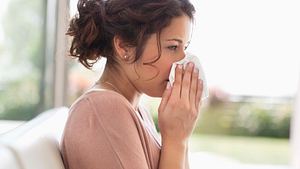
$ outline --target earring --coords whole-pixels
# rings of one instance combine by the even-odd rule
[[[128,59],[128,55],[124,55],[124,58],[127,62]]]

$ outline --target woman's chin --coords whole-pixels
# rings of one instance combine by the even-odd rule
[[[161,90],[152,91],[145,93],[147,95],[151,97],[162,97],[163,94],[165,89]]]
[[[160,86],[160,88],[156,88],[155,90],[154,88],[148,89],[147,92],[146,90],[144,94],[145,94],[151,97],[162,97],[164,92],[165,92],[165,91],[168,81],[165,81],[165,83],[161,83]]]

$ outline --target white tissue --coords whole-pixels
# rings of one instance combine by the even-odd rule
[[[169,82],[171,86],[173,85],[175,78],[175,69],[177,64],[182,64],[184,69],[186,68],[188,62],[193,62],[198,69],[199,71],[199,80],[200,78],[203,82],[203,90],[201,98],[201,101],[205,100],[209,95],[208,87],[207,86],[207,82],[204,73],[203,69],[197,56],[193,55],[194,54],[187,53],[185,57],[181,60],[177,62],[174,62],[172,65],[169,77]]]

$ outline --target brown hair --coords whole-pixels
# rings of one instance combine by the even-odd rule
[[[187,0],[79,0],[77,5],[78,13],[72,19],[68,30],[66,34],[73,37],[70,49],[70,55],[78,59],[86,68],[90,69],[97,60],[102,56],[107,58],[107,62],[111,63],[115,62],[114,57],[114,51],[113,38],[118,35],[126,44],[132,47],[136,47],[135,57],[133,62],[137,61],[143,53],[145,43],[149,38],[151,34],[156,33],[159,40],[161,30],[169,25],[172,18],[185,14],[192,19],[195,10],[192,4]],[[158,39],[158,48],[160,54],[160,44]]]

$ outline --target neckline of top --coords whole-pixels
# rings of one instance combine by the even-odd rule
[[[140,105],[137,106],[137,110],[135,110],[129,101],[121,94],[113,90],[106,89],[96,88],[94,86],[92,87],[85,92],[84,94],[87,94],[91,92],[108,92],[113,93],[119,96],[124,100],[125,100],[126,103],[130,105],[130,107],[135,113],[139,114],[139,115],[142,119],[143,120],[144,120],[144,116],[141,110]]]

